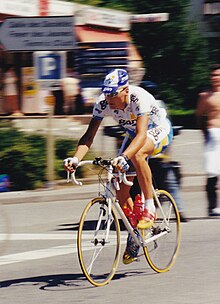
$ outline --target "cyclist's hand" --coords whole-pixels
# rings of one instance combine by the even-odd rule
[[[118,169],[123,172],[123,171],[127,171],[129,169],[129,165],[124,157],[125,156],[119,156],[113,159],[113,166],[114,166]]]
[[[65,170],[70,172],[74,172],[77,167],[79,163],[79,161],[77,157],[71,157],[64,159],[63,164],[64,164],[64,168]]]

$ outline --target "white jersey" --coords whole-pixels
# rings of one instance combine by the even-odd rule
[[[129,134],[134,135],[136,132],[136,123],[137,117],[142,116],[148,113],[148,130],[154,128],[158,126],[167,126],[166,110],[160,107],[154,97],[149,93],[142,88],[137,86],[129,85],[129,92],[128,101],[127,105],[124,110],[115,109],[111,109],[105,99],[105,95],[103,94],[100,95],[93,109],[93,117],[98,119],[102,119],[106,116],[110,116],[114,118],[117,122],[120,125],[127,130]]]

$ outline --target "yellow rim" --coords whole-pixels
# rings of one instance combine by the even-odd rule
[[[114,260],[111,271],[104,281],[100,282],[95,281],[90,275],[87,271],[83,259],[83,252],[81,244],[81,238],[83,231],[83,227],[85,220],[87,214],[88,214],[89,210],[94,204],[102,202],[105,202],[104,198],[98,197],[89,202],[85,208],[82,214],[79,225],[77,240],[77,246],[79,262],[82,270],[88,281],[95,286],[100,287],[98,286],[103,286],[109,283],[113,277],[117,269],[120,257],[120,226],[119,221],[115,212],[113,208],[112,209],[112,213],[114,220],[117,238],[115,259]]]
[[[148,250],[147,246],[143,248],[145,256],[151,268],[155,271],[159,273],[161,273],[169,271],[172,266],[173,266],[175,262],[179,251],[180,243],[181,232],[180,229],[180,219],[178,210],[175,202],[173,198],[167,191],[163,190],[157,190],[156,193],[156,195],[162,194],[168,197],[174,209],[176,217],[176,231],[177,235],[176,242],[176,246],[170,261],[169,263],[166,267],[162,268],[157,267],[153,262],[148,251]],[[147,230],[142,230],[142,234],[144,238]]]

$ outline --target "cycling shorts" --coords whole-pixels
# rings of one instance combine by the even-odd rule
[[[154,144],[154,150],[151,156],[154,156],[164,152],[164,151],[170,143],[173,137],[173,130],[170,122],[167,118],[166,124],[162,126],[157,126],[147,130],[147,136],[152,139],[152,140]],[[135,136],[135,134],[130,132],[131,131],[127,131],[126,134],[124,141],[122,143],[121,147],[119,151],[119,155],[121,155],[125,149],[126,149],[132,140]]]

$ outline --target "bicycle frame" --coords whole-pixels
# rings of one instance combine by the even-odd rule
[[[116,190],[120,190],[119,184],[122,182],[129,186],[133,186],[133,182],[127,180],[127,176],[136,176],[136,173],[133,172],[128,174],[119,172],[113,172],[113,167],[110,160],[106,168],[107,170],[107,180],[104,186],[105,192],[102,196],[104,197],[107,203],[108,207],[108,215],[107,232],[105,242],[107,242],[111,223],[111,211],[112,205],[114,206],[121,218],[127,230],[131,235],[135,241],[139,246],[143,247],[147,244],[154,241],[168,233],[169,233],[169,224],[166,219],[164,212],[155,190],[153,186],[152,187],[153,195],[160,210],[167,228],[166,230],[145,240],[143,238],[141,234],[137,230],[137,229],[132,227],[130,223],[126,217],[116,197],[113,193]],[[98,162],[91,160],[80,161],[79,166],[81,166],[89,164],[100,165]],[[82,183],[76,180],[75,176],[75,172],[71,174],[71,179],[74,184],[82,185]],[[96,234],[99,229],[101,221],[101,215],[97,223],[96,232],[94,238],[95,239]],[[67,182],[71,181],[70,180],[69,175],[68,173]]]

